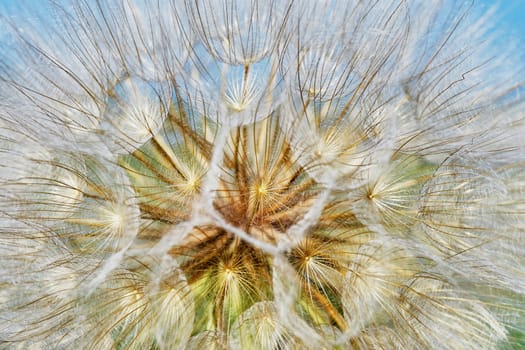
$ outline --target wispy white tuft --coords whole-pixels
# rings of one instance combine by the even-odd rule
[[[39,4],[0,5],[0,349],[458,349],[515,349],[525,346],[525,115],[523,65],[510,47],[496,48],[492,12],[482,13],[477,1],[432,0],[428,1],[158,0],[49,0]]]

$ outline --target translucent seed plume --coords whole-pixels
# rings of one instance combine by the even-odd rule
[[[42,7],[0,8],[0,349],[516,349],[525,346],[525,125],[522,65],[514,59],[512,50],[496,50],[489,14],[481,14],[476,5],[445,0],[419,1],[304,1],[118,0],[104,1],[62,0],[46,2]]]

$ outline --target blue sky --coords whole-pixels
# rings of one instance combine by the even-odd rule
[[[496,6],[496,10],[493,21],[494,23],[494,28],[498,37],[497,44],[501,46],[504,51],[508,46],[517,54],[522,61],[525,61],[525,0],[478,0],[478,6],[483,9],[487,9]]]
[[[514,31],[523,38],[525,38],[525,0],[508,0],[506,1],[502,1],[499,6],[500,8],[498,12],[502,16],[501,21],[503,26],[508,27],[505,29],[509,30]],[[494,1],[486,0],[483,3],[488,4],[494,3]]]
[[[493,0],[478,0],[479,6],[483,8],[489,8],[495,5],[497,6],[496,18],[497,22],[497,27],[502,29],[501,35],[515,36],[519,41],[525,42],[525,0],[503,0],[499,1]]]
[[[488,9],[494,6],[498,6],[494,18],[495,27],[498,31],[497,35],[501,38],[503,46],[508,39],[513,38],[519,45],[518,50],[522,52],[525,60],[525,0],[474,0],[475,6],[483,10]],[[30,5],[29,8],[35,9],[43,4],[44,0],[0,0],[0,14],[16,15],[15,4],[19,4]],[[471,1],[469,0],[456,0],[459,1]],[[2,26],[0,22],[0,31]],[[2,36],[0,32],[0,37]]]
[[[484,8],[488,8],[495,5],[498,5],[498,16],[501,16],[500,23],[502,27],[504,27],[506,33],[515,32],[515,34],[520,36],[525,39],[525,0],[474,0],[477,4],[475,5]],[[39,0],[0,0],[0,11],[5,11],[5,7],[9,7],[13,4],[29,4],[33,7],[40,5],[45,1]]]
[[[505,30],[506,33],[516,32],[514,33],[524,39],[525,39],[525,0],[474,0],[477,4],[475,5],[483,8],[490,7],[497,4],[499,8],[497,14],[501,17],[499,23]],[[41,4],[45,1],[39,0],[0,0],[0,11],[5,11],[5,7],[8,7],[13,4],[29,4],[33,7]]]

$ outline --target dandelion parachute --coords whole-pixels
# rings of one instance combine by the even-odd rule
[[[225,349],[504,349],[525,345],[525,226],[524,207],[525,164],[524,121],[520,68],[510,52],[496,52],[489,29],[490,15],[478,15],[475,4],[450,1],[357,1],[115,0],[104,2],[48,1],[44,7],[5,9],[0,20],[0,194],[0,348],[4,349]]]

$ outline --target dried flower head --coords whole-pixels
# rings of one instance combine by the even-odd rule
[[[524,101],[520,96],[520,66],[503,52],[495,54],[486,16],[478,16],[473,5],[444,0],[421,1],[167,0],[114,0],[110,1],[64,0],[1,17],[0,107],[0,349],[478,349],[517,348],[525,345],[525,141]]]

